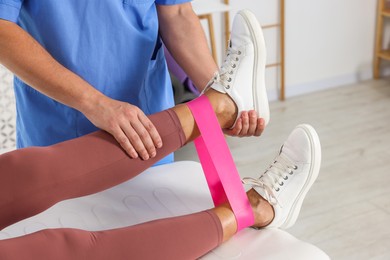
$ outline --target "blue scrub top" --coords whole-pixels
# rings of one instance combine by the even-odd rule
[[[172,87],[160,39],[158,35],[158,22],[156,8],[156,4],[169,5],[187,2],[192,0],[70,0],[63,1],[52,0],[0,0],[0,18],[17,23],[33,37],[60,63],[80,76],[101,92],[110,97],[117,100],[128,102],[139,107],[147,114],[155,113],[168,108],[174,106]],[[95,126],[87,120],[83,114],[76,110],[57,102],[33,89],[15,76],[14,84],[17,112],[17,144],[18,148],[30,146],[46,146],[81,136],[97,130]],[[172,154],[159,163],[171,162],[173,158]]]

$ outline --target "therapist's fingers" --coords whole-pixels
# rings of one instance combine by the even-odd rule
[[[155,127],[152,123],[140,109],[132,105],[125,114],[125,121],[122,120],[120,125],[122,130],[127,138],[129,143],[123,137],[119,141],[122,146],[125,150],[129,147],[129,149],[133,148],[140,157],[145,160],[156,156],[156,147],[162,147],[162,141],[160,136]],[[133,153],[129,155],[134,158]]]
[[[256,128],[254,136],[260,136],[263,132],[265,128],[265,120],[262,118],[257,118],[257,128]]]
[[[248,113],[249,122],[248,131],[244,134],[249,137],[250,136],[254,136],[256,132],[257,126],[258,128],[257,121],[258,117],[256,111],[252,110]]]
[[[250,123],[249,115],[247,111],[243,111],[241,114],[240,118],[242,119],[242,128],[240,134],[239,132],[239,137],[243,137],[248,136],[248,134]]]
[[[140,129],[135,130],[134,126],[135,124],[137,128],[139,127],[137,124],[139,123],[132,122],[131,126],[125,129],[123,129],[132,146],[136,151],[139,156],[144,160],[146,160],[153,156],[151,155],[154,153],[153,157],[155,155],[155,151],[151,151],[150,154],[146,147],[150,144],[147,144],[152,140],[148,140],[146,130],[144,131]]]
[[[141,113],[140,115],[139,113],[139,119],[142,124],[145,128],[149,134],[153,142],[153,147],[161,148],[163,144],[160,135],[157,130],[155,126],[153,124],[145,114]]]
[[[155,157],[156,153],[156,148],[150,135],[148,131],[144,126],[139,120],[133,120],[122,125],[120,129],[112,134],[117,141],[122,147],[132,158],[136,158],[139,156],[144,160]]]
[[[132,121],[131,122],[132,129],[134,129],[134,132],[130,131],[128,135],[131,143],[134,147],[140,156],[145,160],[152,158],[156,156],[156,147],[161,147],[162,143],[161,139],[157,131],[153,125],[148,118],[141,118],[141,115],[138,120]]]
[[[137,107],[128,103],[119,101],[103,96],[98,102],[94,102],[95,106],[92,106],[93,109],[89,109],[83,112],[94,125],[106,131],[112,135],[130,157],[135,158],[139,156],[143,159],[146,160],[156,155],[156,147],[159,148],[162,146],[162,140],[156,128],[146,115]]]
[[[232,129],[225,131],[226,134],[237,137],[242,137],[247,136],[248,131],[249,127],[249,120],[248,113],[247,111],[243,111],[237,121],[233,129]]]
[[[223,132],[228,135],[231,136],[236,136],[234,137],[238,136],[241,131],[242,127],[242,119],[240,118],[238,118],[235,125],[233,129],[223,129]]]
[[[133,158],[137,158],[138,157],[138,153],[130,142],[129,138],[127,136],[124,132],[122,128],[119,127],[114,130],[115,131],[110,132],[110,133],[116,140],[120,145],[126,152],[129,156]],[[128,132],[130,132],[129,129]]]
[[[260,118],[258,118],[256,111],[252,110],[248,112],[243,111],[237,121],[233,129],[224,129],[224,133],[228,135],[237,137],[256,136],[260,136],[263,132],[265,128],[265,123],[264,119]]]

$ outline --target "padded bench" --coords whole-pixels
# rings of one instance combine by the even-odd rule
[[[200,163],[188,161],[183,161],[155,167],[149,169],[135,178],[105,191],[85,197],[63,201],[55,205],[42,213],[8,227],[0,232],[0,239],[15,237],[48,228],[69,227],[90,230],[104,230],[132,225],[156,219],[186,214],[201,211],[212,207],[213,205]],[[274,260],[281,259],[320,260],[329,258],[323,251],[312,245],[299,240],[288,233],[278,229],[264,229],[259,231],[248,228],[238,233],[234,237],[206,255],[202,259],[212,260],[223,259],[270,259]]]

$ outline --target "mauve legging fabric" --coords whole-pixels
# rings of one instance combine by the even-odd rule
[[[120,147],[112,136],[101,130],[85,136],[48,147],[39,147],[27,148],[0,155],[0,230],[18,221],[41,212],[60,201],[95,193],[116,185],[132,178],[151,166],[160,159],[184,145],[185,139],[179,120],[173,111],[168,110],[149,116],[162,137],[163,147],[158,150],[156,157],[145,161],[138,159],[130,159]],[[198,213],[153,221],[129,227],[95,232],[67,228],[43,230],[29,235],[0,241],[0,260],[31,259],[73,259],[111,259],[115,260],[126,259],[193,259],[198,258],[217,246],[222,242],[222,229],[220,221],[212,210]]]

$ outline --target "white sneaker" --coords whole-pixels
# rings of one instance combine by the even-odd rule
[[[265,85],[265,74],[266,52],[264,39],[261,27],[254,14],[246,10],[242,10],[237,13],[234,19],[229,46],[224,63],[221,67],[220,71],[215,73],[214,77],[209,83],[205,90],[210,87],[222,93],[227,93],[233,100],[238,108],[238,119],[242,111],[255,110],[259,116],[265,120],[265,124],[268,124],[270,116],[268,100]]]
[[[267,170],[257,179],[251,178],[243,178],[243,184],[249,184],[265,199],[273,206],[275,215],[273,221],[266,227],[276,227],[286,229],[290,227],[295,223],[300,211],[304,198],[317,177],[319,172],[321,160],[321,148],[319,138],[314,128],[309,125],[298,125],[292,132],[286,141],[282,146],[279,153]]]

